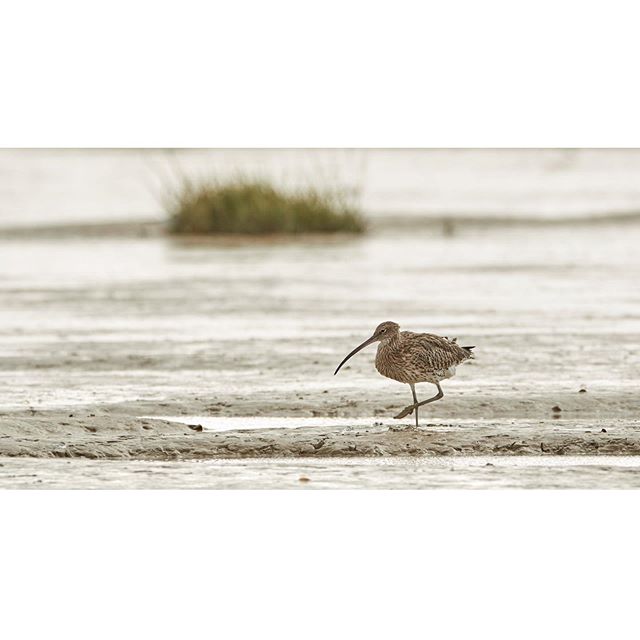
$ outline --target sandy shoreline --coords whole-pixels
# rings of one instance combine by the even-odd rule
[[[557,419],[542,421],[519,420],[451,421],[426,422],[417,430],[407,425],[381,424],[371,418],[371,426],[338,427],[330,425],[296,428],[249,429],[219,432],[199,431],[186,425],[162,420],[133,418],[121,415],[93,414],[75,410],[74,414],[58,411],[39,412],[35,415],[13,414],[0,417],[0,456],[20,456],[44,458],[134,459],[145,460],[184,460],[294,457],[465,456],[632,455],[640,455],[640,422],[621,419]]]

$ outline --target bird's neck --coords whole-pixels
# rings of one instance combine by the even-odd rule
[[[393,348],[398,346],[401,340],[399,333],[391,336],[386,340],[380,343],[380,348]]]

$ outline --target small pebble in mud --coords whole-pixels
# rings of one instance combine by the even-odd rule
[[[197,432],[201,432],[204,430],[203,429],[202,425],[198,424],[190,424],[186,426],[190,427],[189,428]]]
[[[559,405],[554,405],[556,406],[552,407],[552,411],[555,413],[558,413],[562,411],[561,407],[557,406]]]
[[[602,428],[601,431],[601,433],[607,433],[607,430],[604,428]]]
[[[299,476],[299,482],[304,483],[310,482],[310,478],[309,478],[305,476],[301,476],[300,478]]]
[[[586,393],[587,391],[587,389],[583,387],[579,389],[579,393]]]
[[[492,463],[487,462],[485,465],[485,466],[492,467],[495,465]]]
[[[68,414],[70,415],[67,417],[72,418],[74,417],[73,414]]]

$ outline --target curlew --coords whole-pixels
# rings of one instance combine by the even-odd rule
[[[456,340],[431,334],[402,331],[397,323],[389,321],[380,324],[371,336],[347,355],[333,373],[336,375],[345,362],[358,352],[374,342],[379,342],[375,360],[375,367],[382,376],[410,385],[413,397],[413,404],[404,408],[394,419],[401,419],[415,411],[416,428],[419,426],[418,415],[419,407],[441,399],[444,395],[439,382],[455,375],[456,366],[474,357],[472,353],[473,346],[462,347],[457,344]],[[438,394],[419,403],[416,393],[415,384],[428,381],[437,387]]]

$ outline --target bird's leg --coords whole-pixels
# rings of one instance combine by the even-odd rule
[[[415,408],[417,414],[418,407],[433,402],[442,398],[444,394],[439,384],[440,383],[435,382],[438,389],[438,393],[433,397],[421,402],[415,402],[415,404],[406,407],[397,415],[393,417],[396,419],[401,419],[412,413]],[[417,400],[415,396],[415,390],[414,393],[414,399]]]
[[[417,418],[418,408],[417,410],[418,405],[418,401],[415,389],[415,384],[410,383],[411,390],[413,396],[414,404],[406,407],[401,413],[394,417],[395,419],[399,419],[403,418],[412,413],[415,408],[416,411],[416,426],[418,426]]]

